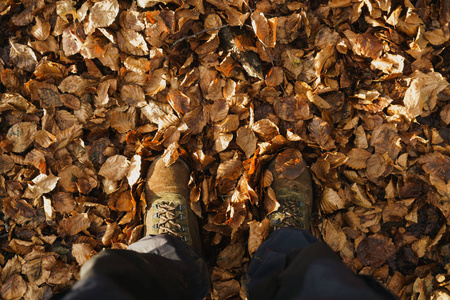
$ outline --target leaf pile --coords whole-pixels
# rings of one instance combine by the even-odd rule
[[[161,155],[168,166],[181,156],[191,165],[191,206],[201,220],[205,254],[211,265],[212,299],[246,298],[241,280],[253,252],[268,235],[267,214],[279,208],[271,183],[274,175],[264,168],[275,157],[277,171],[287,178],[296,178],[308,165],[313,176],[316,202],[314,230],[356,273],[372,275],[400,298],[444,297],[450,293],[449,235],[450,215],[450,103],[450,28],[450,0],[338,0],[304,1],[188,0],[86,1],[0,0],[0,200],[2,209],[0,223],[0,292],[3,299],[46,299],[70,286],[78,277],[79,267],[105,247],[124,249],[142,236],[145,172],[152,160]]]

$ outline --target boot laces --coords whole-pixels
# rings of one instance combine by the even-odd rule
[[[188,238],[186,234],[187,230],[187,226],[182,226],[177,220],[185,220],[186,216],[184,213],[185,209],[184,205],[178,204],[178,205],[172,202],[163,202],[154,205],[158,210],[154,217],[155,218],[159,218],[159,222],[154,225],[154,229],[159,229],[160,233],[167,233],[180,238],[185,241],[188,241]]]
[[[285,227],[305,228],[305,211],[305,207],[304,202],[300,198],[293,196],[283,196],[278,199],[281,205],[278,211],[280,217],[273,220],[274,225],[274,229]]]

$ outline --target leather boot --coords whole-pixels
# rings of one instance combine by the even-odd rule
[[[307,167],[299,176],[292,180],[287,178],[281,177],[275,169],[275,159],[269,163],[268,169],[273,173],[273,180],[271,186],[276,195],[276,198],[280,205],[277,211],[271,213],[266,217],[269,219],[270,229],[271,232],[282,227],[290,227],[310,230],[310,221],[313,201],[311,176]]]
[[[168,234],[178,237],[186,243],[201,253],[201,245],[198,226],[196,217],[190,207],[189,197],[190,193],[188,186],[190,171],[188,166],[181,158],[168,167],[166,167],[161,157],[152,162],[147,174],[146,191],[147,211],[145,221],[145,235]]]

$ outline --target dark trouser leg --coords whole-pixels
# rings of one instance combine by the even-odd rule
[[[247,286],[248,300],[279,299],[392,299],[397,299],[372,278],[368,277],[357,276],[342,263],[337,255],[325,244],[320,242],[307,231],[290,228],[283,228],[275,231],[269,237],[259,248],[255,253],[251,261],[245,280]]]
[[[175,237],[167,235],[159,235],[155,236],[147,236],[129,246],[127,250],[105,250],[95,256],[81,268],[80,279],[62,299],[66,300],[79,299],[87,300],[92,299],[98,300],[133,299],[202,299],[209,292],[209,276],[206,263],[194,250]]]

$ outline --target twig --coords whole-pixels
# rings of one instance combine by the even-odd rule
[[[217,27],[208,29],[207,29],[200,31],[192,35],[181,38],[175,41],[170,47],[171,49],[175,47],[176,45],[185,40],[192,38],[194,38],[200,35],[209,31],[215,30],[219,30],[223,28],[229,27],[230,25],[228,24]]]
[[[243,1],[247,6],[251,13],[253,13],[253,10],[250,6],[246,0],[243,0]]]

